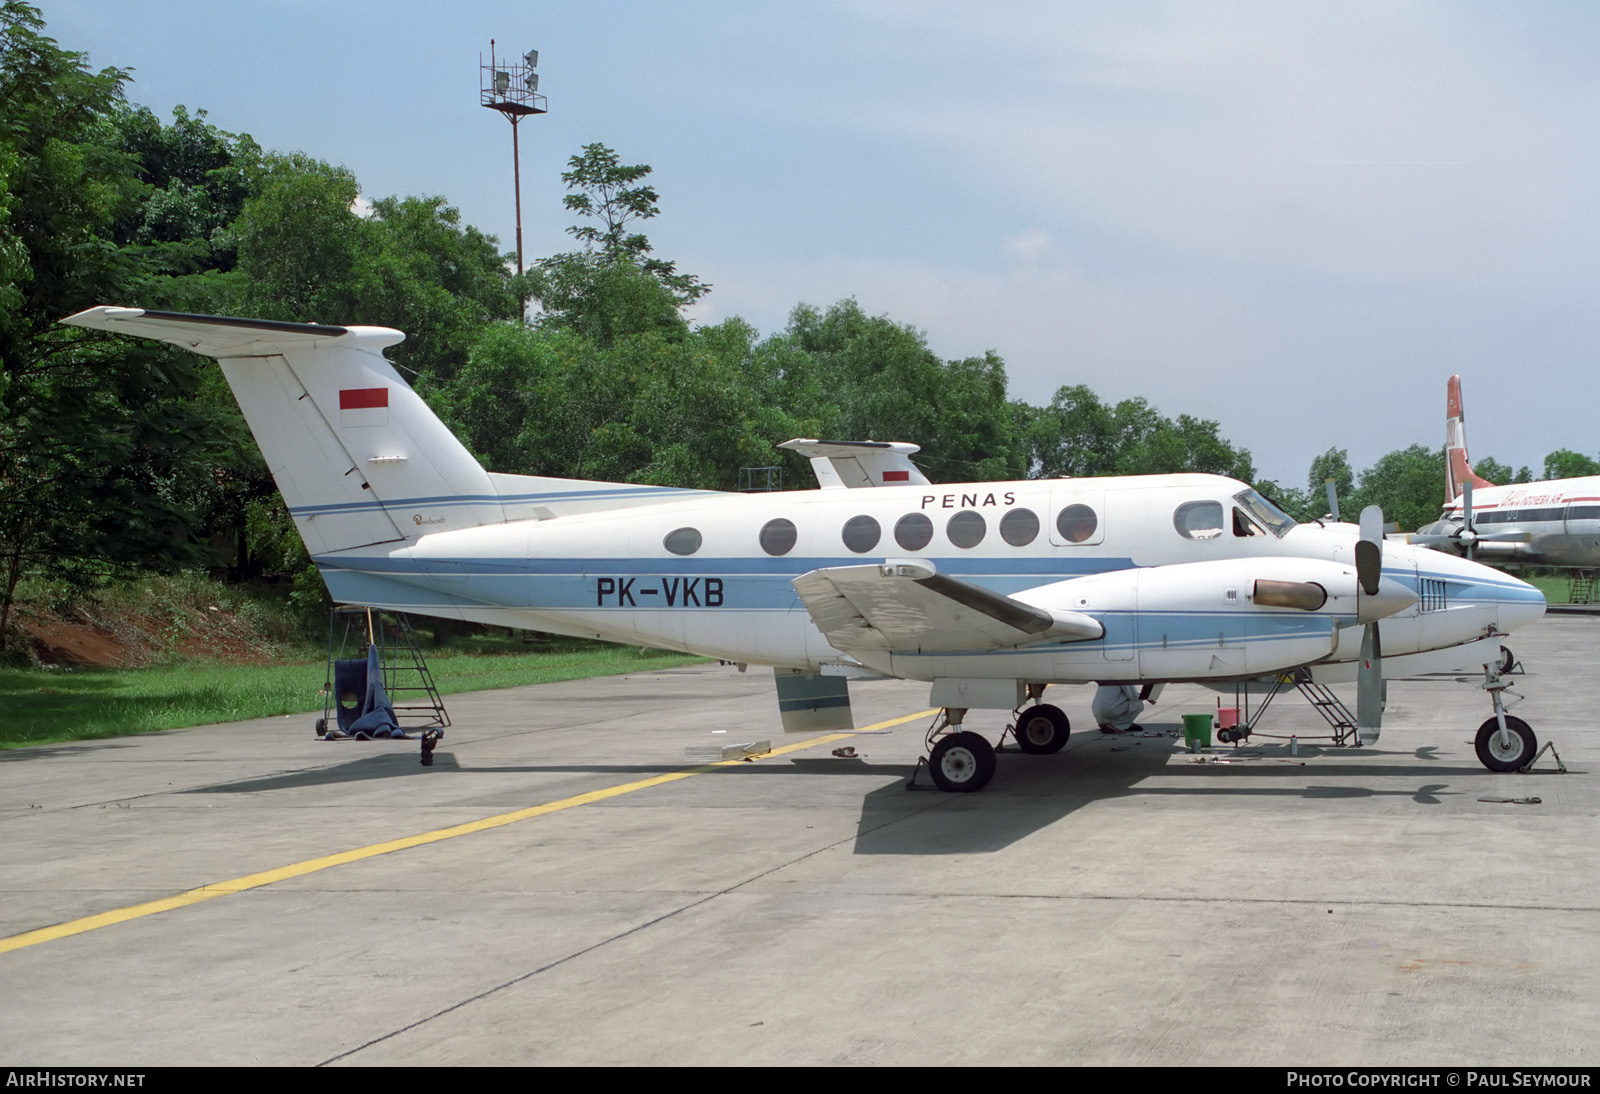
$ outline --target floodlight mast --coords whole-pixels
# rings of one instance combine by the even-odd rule
[[[490,62],[485,66],[480,53],[480,104],[498,111],[511,123],[513,142],[514,190],[516,213],[516,246],[518,275],[524,272],[521,213],[520,208],[520,156],[518,142],[518,123],[524,116],[548,113],[546,96],[537,93],[538,75],[534,70],[538,62],[538,51],[528,50],[518,62],[497,63],[495,57],[495,43],[492,38]]]

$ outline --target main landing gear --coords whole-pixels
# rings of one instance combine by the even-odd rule
[[[995,749],[982,735],[961,729],[966,708],[944,708],[927,733],[928,769],[936,787],[947,792],[972,792],[984,788],[993,777],[996,767]],[[1018,708],[1008,729],[1023,752],[1039,755],[1059,752],[1071,737],[1068,716],[1057,706],[1037,702],[1032,706]],[[1028,697],[1037,701],[1044,686],[1029,684]]]
[[[1050,754],[1060,751],[1066,744],[1070,735],[1070,723],[1065,713],[1056,706],[1041,703],[1014,713],[1013,734],[1019,747],[1025,752],[1036,754]]]
[[[928,731],[929,754],[927,763],[930,774],[939,789],[949,792],[973,792],[985,787],[995,774],[996,760],[993,747],[979,734],[962,730],[961,722],[966,712],[966,708],[945,708]]]

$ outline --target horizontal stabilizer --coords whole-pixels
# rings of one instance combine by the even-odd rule
[[[1078,641],[1102,638],[1105,629],[1097,619],[1080,613],[1039,608],[937,572],[929,561],[920,560],[887,560],[882,564],[826,568],[812,571],[792,581],[817,627],[834,647],[844,651],[939,652],[1005,649],[1047,640]]]
[[[404,340],[404,334],[394,329],[378,327],[349,327],[179,313],[120,307],[102,306],[86,310],[61,321],[69,325],[164,341],[216,358],[271,355],[331,345],[336,340],[375,352]]]
[[[847,442],[792,439],[776,446],[806,456],[810,461],[821,488],[826,489],[928,484],[930,480],[910,461],[910,456],[920,450],[920,446],[904,442]]]

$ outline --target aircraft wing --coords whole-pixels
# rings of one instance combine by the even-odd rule
[[[818,628],[835,648],[845,651],[937,652],[1004,649],[1047,640],[1078,641],[1102,638],[1105,630],[1099,621],[1082,613],[1045,610],[939,573],[926,560],[887,560],[881,564],[825,568],[803,574],[792,582]]]

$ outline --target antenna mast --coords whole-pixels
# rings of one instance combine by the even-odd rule
[[[547,113],[546,97],[538,93],[537,50],[528,50],[519,61],[497,62],[495,56],[495,43],[492,38],[489,64],[485,65],[480,53],[480,102],[482,106],[498,111],[510,122],[513,140],[514,191],[516,211],[516,237],[517,271],[519,276],[524,270],[520,193],[520,155],[518,143],[518,124],[523,117]]]

